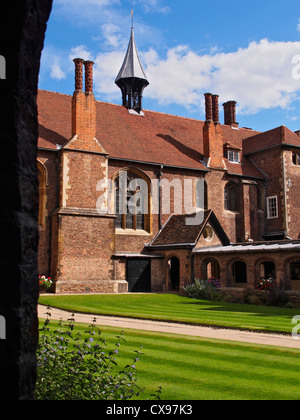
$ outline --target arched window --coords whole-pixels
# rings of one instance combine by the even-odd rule
[[[46,194],[47,174],[46,169],[44,165],[38,161],[37,164],[38,172],[39,194],[39,204],[38,223],[41,228],[45,227],[46,215]]]
[[[214,259],[208,259],[204,261],[202,267],[202,276],[205,280],[214,278],[215,280],[219,280],[220,278],[220,264]]]
[[[260,277],[262,280],[262,278],[266,279],[271,278],[276,279],[276,268],[274,263],[270,261],[265,261],[261,263],[259,269],[260,273]]]
[[[122,170],[115,179],[115,212],[117,217],[116,220],[116,228],[122,229],[139,230],[145,230],[150,232],[149,198],[150,194],[150,184],[146,177],[141,173],[132,169]]]
[[[232,274],[235,284],[243,284],[247,283],[247,268],[246,264],[242,261],[237,261],[232,264]]]
[[[203,182],[199,182],[197,183],[196,198],[196,206],[199,210],[199,208],[206,210],[208,209],[208,190],[207,183],[204,179]]]
[[[236,211],[238,211],[238,188],[235,184],[231,183],[228,183],[225,188],[224,191],[224,204],[225,210]]]

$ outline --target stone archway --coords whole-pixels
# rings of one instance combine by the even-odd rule
[[[215,259],[214,258],[210,258],[205,260],[204,259],[202,266],[202,279],[206,280],[212,278],[220,280],[220,266],[219,262]]]

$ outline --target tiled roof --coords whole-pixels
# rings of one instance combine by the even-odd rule
[[[208,212],[206,210],[203,222],[199,225],[187,225],[186,222],[187,215],[172,215],[169,219],[165,224],[155,239],[152,241],[151,246],[166,245],[174,245],[181,244],[190,245],[195,244],[198,238],[199,234],[202,230],[208,216]]]
[[[155,247],[175,245],[180,246],[187,246],[194,247],[208,221],[212,226],[221,240],[223,245],[229,244],[229,239],[221,226],[217,218],[212,210],[205,210],[203,216],[203,220],[201,224],[190,225],[186,223],[187,218],[196,216],[182,215],[172,215],[149,245],[150,247]]]
[[[203,121],[144,110],[145,116],[132,115],[122,106],[97,101],[97,138],[109,157],[183,167],[200,170],[207,170],[206,166],[201,162],[203,158]],[[71,96],[58,93],[39,90],[38,95],[39,129],[39,137],[38,146],[42,148],[57,149],[66,143],[71,138]],[[225,125],[221,125],[223,133],[223,141],[241,150],[244,139],[258,133],[244,128],[235,129]],[[229,173],[246,176],[263,178],[262,174],[248,159],[244,157],[241,164],[232,164],[224,158]]]
[[[261,133],[257,134],[250,138],[245,139],[243,142],[243,150],[245,155],[246,155],[265,149],[282,144],[287,144],[291,145],[300,146],[300,137],[285,126],[281,126],[274,129]]]
[[[269,252],[286,251],[300,251],[300,242],[294,241],[290,241],[286,242],[280,241],[282,242],[257,243],[237,244],[232,244],[225,246],[221,246],[200,248],[194,249],[193,252],[198,254],[207,253],[237,253],[246,252],[244,253],[265,251]]]

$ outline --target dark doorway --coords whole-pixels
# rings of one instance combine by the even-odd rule
[[[151,292],[151,263],[149,259],[127,259],[127,273],[128,291],[133,293],[142,292]]]
[[[169,260],[169,290],[176,291],[180,290],[179,289],[180,283],[180,262],[178,258],[176,257],[174,257]]]
[[[241,261],[236,261],[232,266],[232,272],[235,284],[236,283],[243,284],[247,283],[247,267],[245,263]]]

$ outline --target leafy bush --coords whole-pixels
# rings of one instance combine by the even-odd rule
[[[269,289],[266,298],[266,304],[270,306],[276,306],[283,307],[287,305],[289,301],[289,298],[285,290],[279,285]]]
[[[290,301],[290,299],[283,284],[282,283],[278,284],[273,281],[263,282],[261,280],[256,283],[255,289],[249,288],[245,288],[243,298],[244,303],[259,305],[277,306],[282,307],[287,306],[285,307],[293,306]]]
[[[221,295],[220,294],[219,290],[220,284],[219,280],[215,280],[214,278],[209,278],[211,279],[203,280],[198,280],[197,278],[193,284],[186,285],[183,290],[191,297],[197,299],[219,300]]]
[[[54,330],[49,327],[51,312],[48,311],[47,318],[41,331],[37,355],[38,376],[36,386],[36,399],[41,400],[127,400],[140,395],[143,390],[137,385],[136,366],[142,352],[137,350],[132,364],[128,365],[122,370],[118,372],[116,359],[122,341],[124,341],[123,332],[118,336],[113,350],[108,351],[106,341],[101,335],[100,331],[95,324],[95,319],[83,336],[74,330],[74,314],[67,325],[60,321],[58,329]],[[161,391],[160,386],[154,396],[158,399]]]

